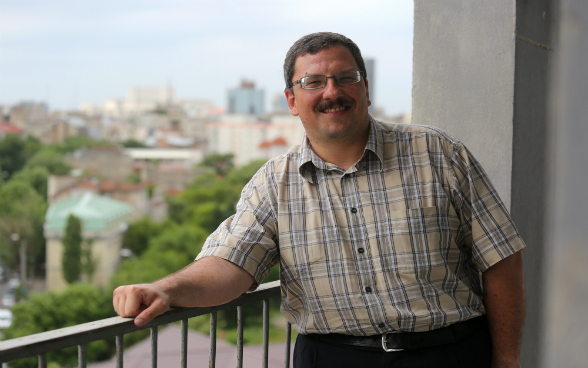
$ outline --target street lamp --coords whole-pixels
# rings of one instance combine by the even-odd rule
[[[27,244],[25,239],[23,239],[20,243],[20,266],[21,274],[20,272],[21,285],[26,286],[27,259],[26,258],[27,250],[26,252]],[[20,235],[17,233],[12,233],[11,235],[11,239],[17,243],[20,239]]]

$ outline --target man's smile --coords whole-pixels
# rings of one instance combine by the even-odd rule
[[[324,102],[317,106],[317,110],[322,113],[333,113],[342,112],[347,110],[351,107],[352,103],[346,99],[342,98],[338,98],[337,100],[333,101],[328,101]]]

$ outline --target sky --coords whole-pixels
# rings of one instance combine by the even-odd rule
[[[85,0],[0,0],[0,105],[8,105],[26,101],[46,102],[51,110],[73,110],[83,103],[103,104],[108,98],[125,98],[127,87],[173,85],[176,99],[207,99],[222,107],[226,107],[227,90],[239,86],[242,78],[254,81],[257,87],[265,90],[267,111],[273,94],[284,92],[282,68],[286,52],[297,39],[306,34],[321,31],[338,32],[350,38],[360,47],[363,57],[376,59],[374,89],[370,91],[373,103],[390,116],[411,111],[413,13],[413,0],[301,0],[297,1],[267,0],[116,0],[91,1]]]

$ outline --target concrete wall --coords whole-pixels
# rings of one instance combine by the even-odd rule
[[[587,367],[588,363],[588,271],[588,195],[586,191],[588,180],[588,75],[588,2],[584,0],[561,0],[559,27],[560,38],[557,44],[556,61],[553,65],[551,94],[553,113],[548,129],[550,144],[549,196],[552,200],[548,205],[547,237],[550,251],[546,257],[548,266],[545,296],[546,311],[543,320],[546,327],[541,351],[542,361],[541,368]]]
[[[547,129],[548,123],[547,104],[549,92],[548,72],[553,56],[553,36],[557,18],[555,0],[499,0],[488,2],[453,0],[439,2],[415,0],[413,90],[413,123],[432,125],[445,129],[463,141],[480,161],[492,179],[528,246],[524,252],[527,305],[527,314],[521,358],[524,367],[538,367],[545,334],[543,299],[546,244],[544,227],[546,212],[548,167]]]
[[[515,5],[513,0],[497,0],[486,2],[463,0],[430,1],[415,0],[412,124],[431,125],[444,129],[464,142],[482,164],[490,176],[506,205],[510,205],[510,175],[512,163],[512,134],[515,56]]]
[[[545,223],[547,195],[546,186],[548,176],[547,167],[548,148],[547,141],[549,81],[548,72],[554,53],[554,30],[557,20],[556,8],[550,0],[519,1],[517,3],[514,102],[512,166],[511,183],[511,212],[514,220],[528,247],[524,252],[527,309],[523,345],[521,351],[521,359],[525,366],[534,367],[539,365],[541,340],[545,335],[545,327],[542,318],[544,311],[543,295],[545,291],[544,270],[547,258],[546,253],[548,245],[545,240],[545,232],[542,224]]]

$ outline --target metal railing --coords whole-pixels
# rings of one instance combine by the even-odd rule
[[[47,353],[52,351],[78,345],[78,367],[86,368],[86,347],[88,343],[112,337],[116,337],[116,368],[123,368],[123,335],[147,328],[151,328],[151,368],[157,368],[157,346],[158,326],[174,322],[181,321],[181,368],[187,368],[187,351],[188,319],[194,317],[211,313],[210,336],[210,367],[215,367],[216,355],[216,345],[217,311],[237,307],[238,330],[237,341],[237,367],[241,368],[243,364],[243,305],[263,300],[263,367],[268,368],[269,312],[269,299],[280,295],[280,285],[278,280],[260,285],[256,291],[246,293],[231,302],[219,306],[198,308],[183,308],[171,309],[159,316],[142,327],[135,326],[132,318],[115,317],[4,341],[0,342],[0,363],[37,355],[39,368],[47,368]],[[286,331],[285,364],[286,368],[290,366],[291,325],[287,322]]]

